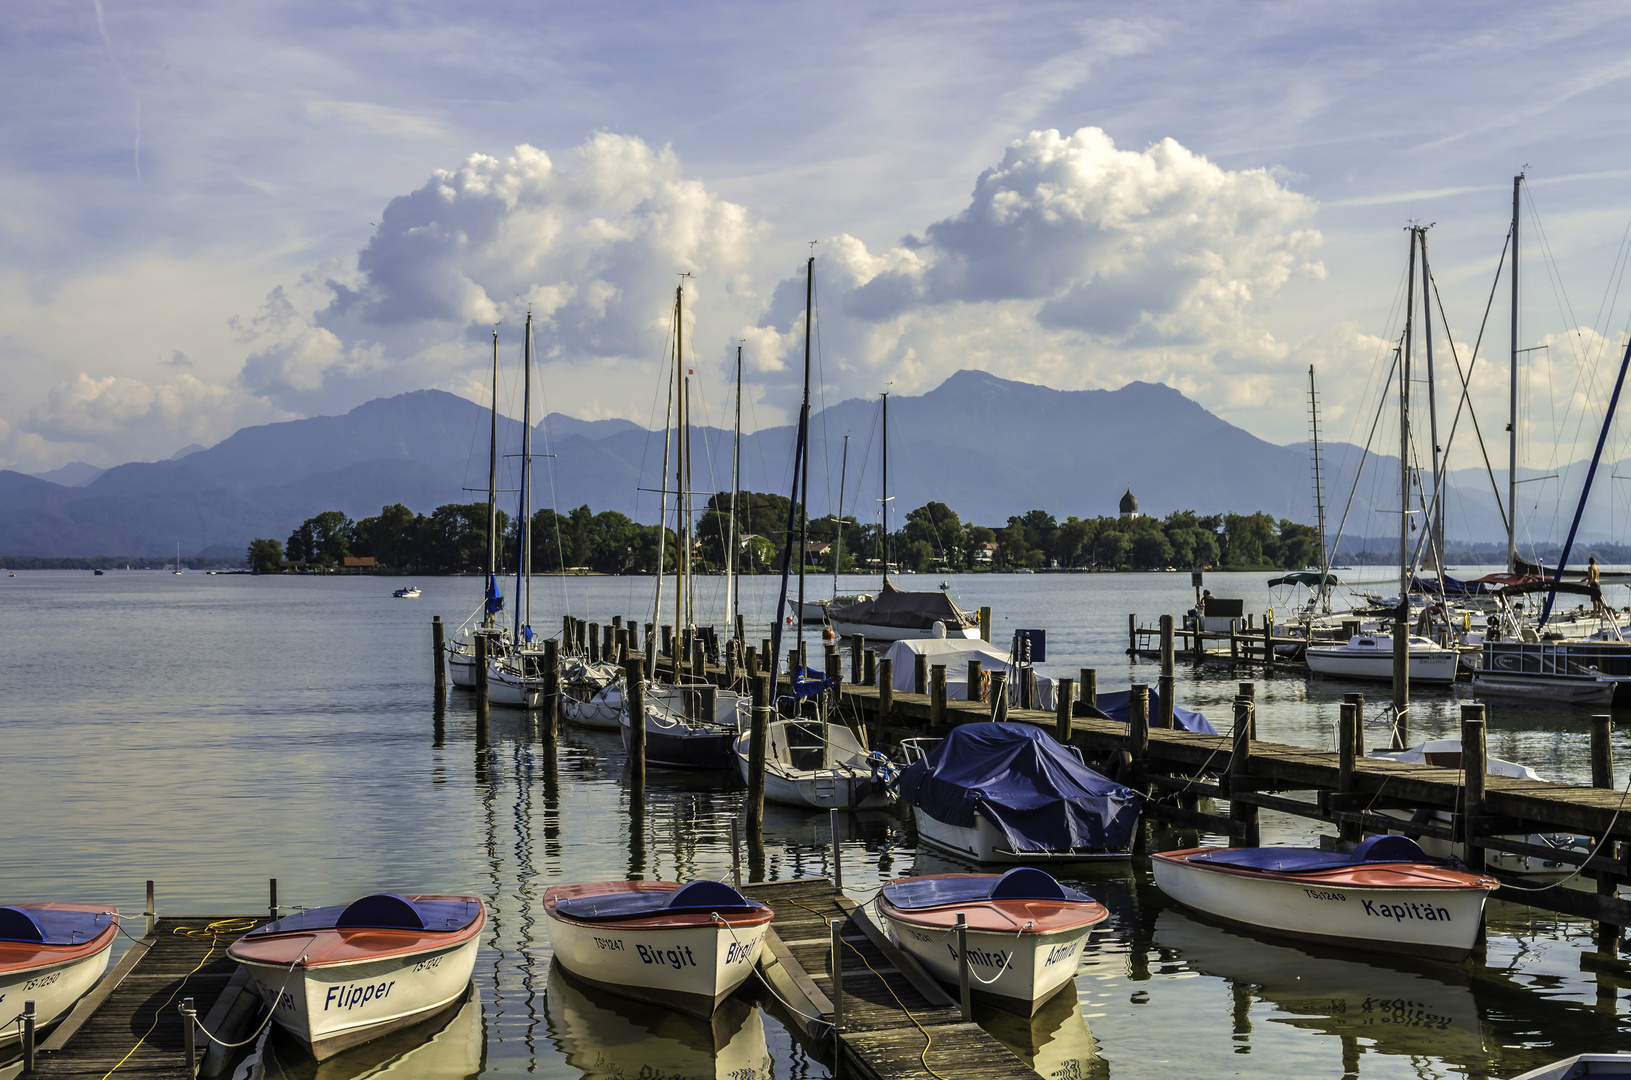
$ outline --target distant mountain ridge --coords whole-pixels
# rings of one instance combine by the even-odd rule
[[[1009,516],[1040,508],[1059,517],[1113,515],[1123,491],[1132,489],[1145,513],[1257,511],[1310,523],[1314,516],[1307,445],[1275,446],[1223,420],[1169,386],[1134,381],[1117,390],[1063,391],[963,370],[921,396],[890,396],[890,525],[899,528],[906,512],[931,500],[944,502],[968,521],[1001,527]],[[179,539],[184,554],[233,557],[255,537],[285,538],[303,519],[333,508],[359,519],[397,501],[424,513],[443,503],[481,501],[487,485],[488,409],[443,391],[423,390],[367,402],[347,413],[247,428],[210,447],[166,461],[117,465],[77,487],[0,470],[0,554],[49,557],[172,554]],[[620,511],[642,521],[655,520],[662,479],[663,435],[622,419],[586,421],[553,413],[539,424],[538,466],[533,505]],[[878,520],[880,442],[878,399],[848,399],[812,417],[811,510],[818,515],[836,510],[844,434],[851,435],[843,509],[865,521]],[[791,480],[792,429],[784,425],[743,437],[743,488],[783,492]],[[1483,472],[1452,473],[1451,536],[1471,540],[1497,540],[1503,532]],[[698,428],[693,439],[693,487],[717,491],[729,487],[731,432]],[[1352,480],[1341,463],[1360,461],[1358,447],[1326,445],[1328,523],[1333,532]],[[1347,534],[1377,535],[1397,487],[1386,481],[1369,484],[1381,505],[1372,509],[1361,491]],[[506,473],[499,487],[514,489],[521,424],[499,418]],[[1374,454],[1369,469],[1391,478],[1398,466]],[[1588,515],[1588,528],[1601,535],[1608,523]],[[500,496],[513,513],[515,494]]]

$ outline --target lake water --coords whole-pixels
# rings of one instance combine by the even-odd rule
[[[52,899],[105,902],[140,913],[145,879],[155,879],[161,912],[219,914],[265,910],[268,878],[277,877],[283,904],[322,905],[381,890],[471,893],[488,901],[491,919],[475,977],[481,994],[427,1046],[420,1035],[325,1065],[325,1078],[385,1070],[407,1076],[822,1077],[828,1070],[795,1038],[778,1007],[742,1004],[712,1026],[579,990],[553,975],[540,895],[551,883],[629,877],[728,876],[730,821],[742,811],[737,789],[651,772],[643,826],[631,831],[625,763],[618,739],[563,726],[557,746],[543,745],[526,716],[494,708],[489,741],[477,746],[471,697],[454,690],[439,721],[432,704],[430,616],[457,625],[481,600],[479,579],[424,579],[419,600],[392,599],[393,579],[214,576],[144,572],[22,572],[0,580],[0,838],[0,902]],[[1050,1076],[1138,1077],[1287,1075],[1388,1077],[1509,1076],[1567,1053],[1631,1049],[1626,1003],[1613,982],[1578,970],[1591,927],[1538,910],[1492,903],[1486,956],[1462,965],[1363,960],[1254,939],[1196,921],[1166,901],[1138,861],[1073,880],[1111,908],[1068,993],[1030,1024],[983,1011],[980,1020]],[[999,642],[1016,626],[1047,628],[1050,675],[1096,667],[1101,691],[1154,680],[1155,666],[1125,657],[1127,614],[1181,613],[1194,601],[1187,574],[961,576],[948,582],[964,607],[993,606]],[[1585,781],[1588,709],[1492,704],[1490,752],[1560,780]],[[867,898],[886,877],[951,868],[917,852],[908,816],[879,813],[849,817],[840,828],[845,881],[852,896]],[[1258,682],[1260,738],[1330,748],[1344,685],[1282,675]],[[652,579],[537,579],[533,626],[557,629],[563,611],[606,622],[614,613],[650,621]],[[782,879],[831,873],[826,816],[767,808],[767,874]],[[1179,665],[1179,701],[1227,725],[1236,677]],[[1455,733],[1462,690],[1417,691],[1413,737]],[[1207,587],[1261,612],[1268,601],[1263,575],[1208,575]],[[1302,842],[1317,824],[1264,813],[1264,843]],[[764,577],[746,582],[744,610],[768,613],[776,582]],[[723,581],[702,582],[699,613],[719,606]]]

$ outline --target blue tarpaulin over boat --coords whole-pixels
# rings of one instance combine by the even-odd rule
[[[900,778],[901,798],[943,823],[972,828],[976,811],[1003,831],[1012,851],[1120,850],[1127,846],[1141,813],[1135,793],[1085,766],[1048,733],[1027,723],[972,723],[958,726],[925,757],[907,767]]]
[[[1130,723],[1130,690],[1112,693],[1100,693],[1097,699],[1097,708],[1112,719],[1125,723]],[[1192,732],[1216,735],[1216,731],[1202,713],[1173,706],[1174,724],[1180,729]],[[1150,721],[1153,728],[1160,713],[1160,699],[1156,690],[1152,688],[1148,691]]]

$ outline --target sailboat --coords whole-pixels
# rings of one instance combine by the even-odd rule
[[[674,475],[676,496],[675,617],[670,653],[673,658],[673,678],[667,682],[651,677],[643,688],[643,716],[636,718],[621,708],[618,719],[625,747],[632,747],[632,724],[644,723],[646,760],[649,764],[701,770],[734,770],[734,744],[744,725],[751,702],[747,696],[729,688],[715,688],[697,673],[685,674],[691,657],[684,655],[685,630],[693,626],[691,580],[689,384],[684,363],[684,283],[676,287],[674,312],[673,429],[678,434]],[[660,621],[662,606],[662,566],[659,562],[655,607]],[[665,483],[668,436],[665,430]],[[660,518],[666,514],[666,497]]]
[[[1346,642],[1307,646],[1304,657],[1311,672],[1325,676],[1387,681],[1395,683],[1395,706],[1401,713],[1408,702],[1407,682],[1449,683],[1454,680],[1460,660],[1459,653],[1410,632],[1409,598],[1414,575],[1409,547],[1412,484],[1410,392],[1417,246],[1423,251],[1423,302],[1426,309],[1428,293],[1423,226],[1410,227],[1410,257],[1403,345],[1398,354],[1399,374],[1400,477],[1399,596],[1391,633],[1358,634]]]
[[[530,311],[527,317],[524,343],[523,420],[520,489],[520,524],[517,557],[517,590],[520,600],[515,613],[512,648],[500,657],[489,657],[488,687],[490,701],[495,704],[534,709],[543,707],[548,675],[543,650],[533,646],[534,634],[530,625],[531,545],[531,424],[530,419],[532,320]]]
[[[978,622],[959,608],[944,591],[917,592],[898,589],[889,579],[888,540],[889,532],[888,456],[887,392],[882,395],[882,423],[883,433],[881,518],[883,551],[881,591],[878,595],[847,606],[830,608],[827,614],[834,630],[841,638],[861,634],[868,640],[883,641],[944,637],[979,638],[980,632]]]
[[[497,508],[496,491],[498,452],[498,336],[493,330],[492,399],[489,453],[487,568],[484,603],[480,611],[480,624],[473,627],[468,619],[449,651],[449,670],[455,687],[472,688],[476,687],[476,637],[487,637],[489,659],[499,657],[509,650],[510,637],[496,617],[503,610],[504,599],[497,580]]]

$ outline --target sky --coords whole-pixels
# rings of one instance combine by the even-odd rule
[[[1513,174],[1527,169],[1520,329],[1524,458],[1542,465],[1589,450],[1626,333],[1631,297],[1618,294],[1631,206],[1631,35],[1618,4],[785,4],[212,3],[17,0],[0,26],[0,469],[159,459],[257,423],[344,411],[370,398],[433,386],[484,401],[495,325],[509,388],[531,310],[545,409],[654,423],[670,346],[675,287],[685,287],[685,347],[709,408],[721,409],[742,347],[750,427],[786,421],[797,407],[804,341],[805,259],[815,255],[817,401],[929,390],[963,367],[1070,390],[1164,381],[1228,420],[1278,444],[1307,438],[1306,371],[1317,368],[1325,437],[1362,442],[1400,323],[1409,223],[1428,224],[1431,267],[1460,361],[1471,358],[1508,227]],[[1470,389],[1496,465],[1503,465],[1509,313],[1502,281]]]

